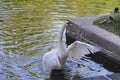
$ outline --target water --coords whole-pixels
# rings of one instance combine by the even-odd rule
[[[49,51],[57,46],[58,42],[58,35],[61,27],[65,21],[71,17],[78,16],[85,16],[99,14],[109,12],[117,6],[120,7],[119,4],[120,4],[119,0],[97,0],[99,1],[93,0],[86,0],[88,1],[82,0],[0,0],[0,80],[43,80],[49,76],[45,74],[44,74],[41,69],[41,58],[43,54]],[[72,72],[80,72],[80,75],[86,77],[99,75],[104,74],[111,73],[111,72],[105,69],[98,64],[88,59],[86,60],[81,60],[80,63],[83,66],[77,66],[77,64],[73,63],[68,60],[67,63],[72,69]]]

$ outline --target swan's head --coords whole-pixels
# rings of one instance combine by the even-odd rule
[[[72,27],[74,25],[69,21],[67,21],[66,24],[67,26]]]

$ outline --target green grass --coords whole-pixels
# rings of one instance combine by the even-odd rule
[[[120,13],[115,13],[117,14],[112,14],[104,16],[98,18],[94,21],[94,25],[96,25],[109,31],[115,34],[120,36]],[[112,16],[115,20],[115,22],[109,23],[98,23],[104,20],[110,16]]]

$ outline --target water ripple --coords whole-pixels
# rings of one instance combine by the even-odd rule
[[[1,1],[0,2],[0,80],[43,80],[48,77],[48,75],[43,73],[41,69],[41,59],[42,55],[54,48],[55,48],[58,43],[58,37],[61,27],[66,20],[71,17],[78,16],[92,15],[95,14],[104,13],[113,9],[113,6],[118,6],[119,0],[113,1],[115,0],[107,1],[109,0],[99,1],[88,0],[90,1],[77,0],[73,1],[74,0],[52,0],[54,1],[48,0],[35,0],[37,1],[29,0],[24,0],[20,1],[16,0],[9,1],[11,0],[3,0]],[[85,62],[87,61],[80,61],[80,63],[85,66],[80,66],[78,67],[75,63],[68,60],[66,65],[71,66],[72,70],[73,68],[73,73],[77,71],[78,70],[81,74],[83,76],[92,76],[102,74],[111,73],[96,63],[95,63],[91,61]],[[115,3],[111,3],[111,2],[111,1]],[[101,70],[99,73],[99,69]]]

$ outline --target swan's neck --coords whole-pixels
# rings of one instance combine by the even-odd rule
[[[59,42],[59,47],[60,51],[65,51],[66,50],[64,46],[63,38],[63,34],[66,27],[65,23],[64,26],[63,25],[62,29],[60,33]]]
[[[59,40],[59,47],[58,45],[59,53],[58,53],[60,64],[61,64],[61,68],[60,68],[61,70],[64,66],[67,58],[68,52],[67,54],[67,50],[64,45],[63,36],[64,31],[67,25],[65,23],[61,30]]]
[[[62,63],[61,68],[63,68],[66,60],[67,55],[67,51],[64,45],[63,36],[64,31],[66,27],[66,25],[65,23],[61,30],[59,40],[59,47],[58,45],[59,53],[58,54],[60,63],[61,65]]]

